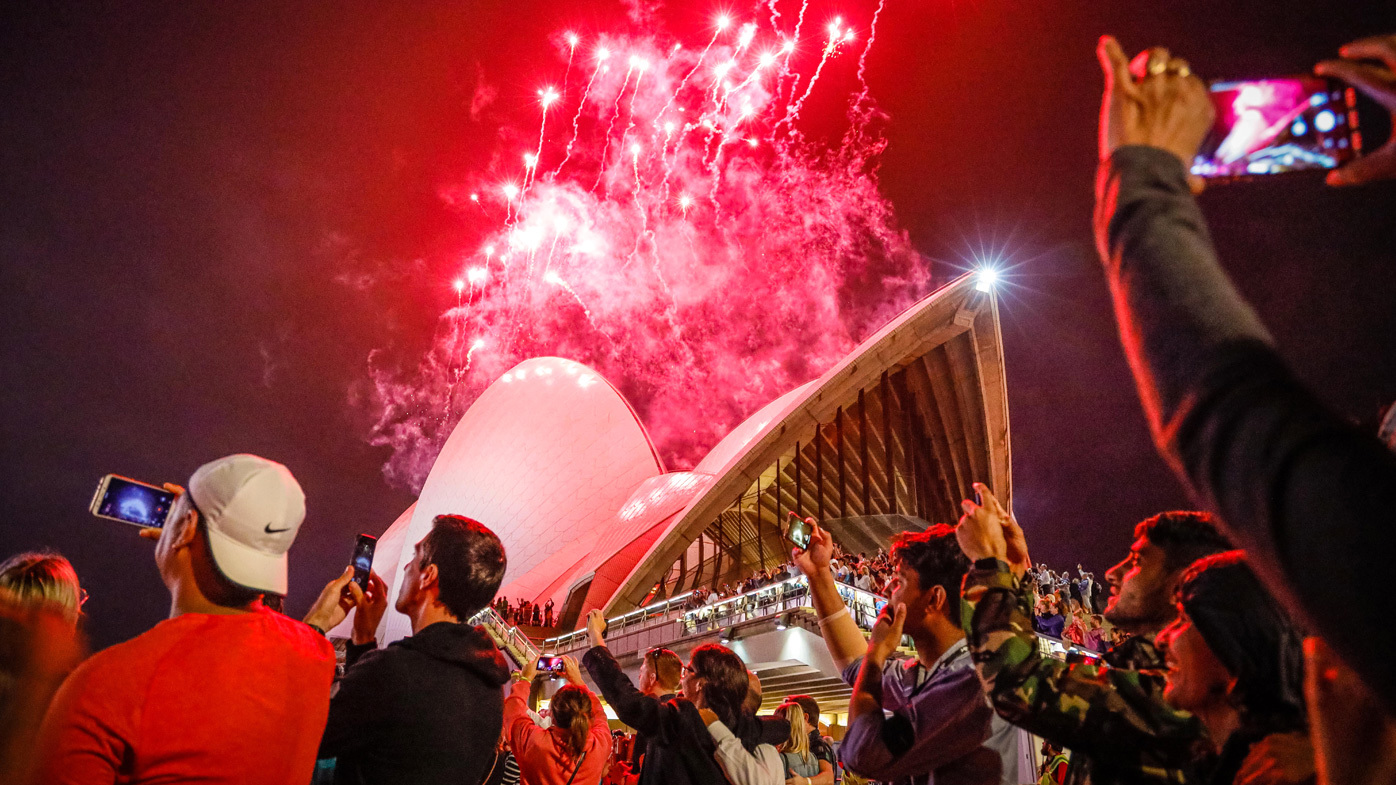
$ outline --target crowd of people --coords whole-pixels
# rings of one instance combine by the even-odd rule
[[[1264,328],[1222,273],[1189,186],[1186,168],[1211,123],[1212,104],[1186,62],[1157,47],[1131,60],[1107,37],[1098,50],[1105,77],[1096,230],[1123,340],[1157,445],[1204,511],[1164,512],[1137,523],[1119,562],[1098,586],[1088,572],[1071,579],[1033,564],[1022,527],[982,483],[957,522],[899,536],[885,555],[849,555],[813,520],[809,545],[792,553],[793,569],[805,577],[824,646],[851,689],[847,729],[836,753],[818,730],[818,706],[793,695],[771,716],[758,716],[761,684],[736,652],[715,642],[693,648],[687,662],[665,648],[645,652],[635,681],[609,651],[599,611],[585,619],[589,648],[579,662],[565,658],[546,718],[531,707],[541,678],[532,662],[513,669],[486,632],[463,622],[494,603],[507,565],[503,543],[486,525],[459,515],[438,515],[407,561],[393,606],[410,620],[412,634],[381,648],[375,636],[390,597],[376,572],[361,586],[351,568],[329,583],[301,621],[272,610],[265,601],[287,593],[287,555],[305,518],[305,496],[286,466],[255,456],[233,455],[202,465],[177,492],[164,528],[143,530],[170,598],[170,617],[137,637],[83,659],[76,631],[85,595],[72,565],[55,554],[21,554],[0,565],[0,781],[58,783],[506,783],[591,785],[606,779],[643,784],[827,785],[836,777],[944,785],[1009,785],[1033,781],[1028,731],[1071,756],[1050,758],[1052,782],[1374,784],[1396,782],[1396,633],[1385,617],[1386,569],[1396,554],[1396,414],[1387,414],[1384,442],[1326,410],[1286,369]],[[1396,112],[1396,35],[1356,42],[1318,70],[1357,85]],[[1060,620],[1062,638],[1098,634],[1099,659],[1057,659],[1044,654],[1037,635]],[[886,594],[887,605],[865,636],[844,598],[847,582]],[[1396,174],[1396,142],[1334,176],[1342,184]],[[600,699],[638,735],[619,764]],[[342,679],[326,631],[344,622],[354,612]],[[496,605],[510,619],[540,620],[534,605]]]
[[[500,618],[507,623],[518,626],[527,626],[551,628],[555,625],[554,602],[550,597],[545,604],[534,603],[524,598],[516,599],[512,605],[506,597],[499,597],[492,605],[493,609]]]

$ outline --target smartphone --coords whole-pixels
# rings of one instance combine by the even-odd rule
[[[555,677],[561,674],[563,670],[563,660],[561,656],[540,656],[536,666],[538,673],[546,672]]]
[[[176,494],[163,488],[114,474],[108,474],[101,478],[93,497],[90,507],[92,515],[142,527],[163,528]]]
[[[811,531],[808,523],[795,512],[791,510],[789,523],[785,537],[797,547],[803,550],[808,548],[811,536]]]
[[[354,569],[353,582],[357,583],[361,589],[366,589],[376,546],[377,538],[371,535],[359,534],[357,539],[351,563]]]
[[[1208,86],[1217,117],[1190,169],[1192,174],[1221,181],[1236,180],[1296,172],[1337,169],[1360,154],[1362,143],[1354,89],[1334,80],[1310,75],[1281,78],[1214,82]]]

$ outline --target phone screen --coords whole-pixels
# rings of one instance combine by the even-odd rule
[[[366,588],[376,546],[376,538],[370,535],[360,534],[357,540],[352,561],[351,563],[354,569],[353,581],[359,585],[362,590]]]
[[[562,663],[561,657],[553,656],[541,656],[538,661],[536,667],[539,672],[547,672],[555,674],[560,672]]]
[[[811,533],[808,523],[804,520],[792,514],[790,518],[789,525],[786,536],[794,544],[801,549],[807,549],[810,541]]]
[[[144,527],[162,528],[175,497],[173,492],[115,475],[110,475],[103,480],[105,486],[91,511],[96,515]]]
[[[1320,77],[1302,76],[1286,78],[1213,82],[1209,88],[1217,117],[1191,168],[1192,174],[1208,178],[1241,178],[1310,170],[1335,169],[1360,154],[1361,137],[1357,127],[1356,96],[1352,88]]]

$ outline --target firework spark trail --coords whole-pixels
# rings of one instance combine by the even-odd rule
[[[720,17],[712,35],[707,44],[700,53],[695,63],[684,75],[673,92],[669,99],[655,116],[656,123],[665,115],[684,88],[693,74],[700,68],[706,56],[720,35],[728,27],[727,16]]]
[[[832,54],[836,51],[840,43],[850,39],[846,36],[851,36],[851,30],[843,31],[841,27],[841,19],[837,17],[829,26],[830,38],[822,52],[819,63],[807,84],[804,94],[790,106],[785,115],[776,127],[783,125],[789,125],[793,128],[799,118],[799,114],[805,102],[811,94]]]
[[[588,364],[625,394],[670,468],[690,467],[720,438],[754,410],[822,372],[928,288],[926,265],[900,229],[869,168],[855,167],[882,149],[871,128],[845,140],[850,156],[802,139],[799,113],[820,75],[832,71],[846,37],[840,26],[819,52],[801,51],[777,26],[793,21],[800,31],[809,3],[778,16],[777,0],[751,0],[757,19],[770,12],[772,33],[722,19],[702,49],[655,44],[665,33],[641,28],[607,37],[579,99],[570,134],[546,116],[558,106],[543,106],[534,142],[529,132],[500,131],[505,141],[495,160],[532,159],[519,179],[496,181],[483,195],[505,203],[504,220],[492,209],[480,215],[480,250],[470,252],[455,306],[442,319],[430,350],[417,358],[383,350],[371,354],[370,372],[371,442],[393,448],[385,473],[394,485],[417,489],[459,416],[488,385],[525,358],[563,356]],[[609,68],[611,54],[648,61],[645,70]],[[861,80],[842,116],[872,100]],[[566,141],[566,150],[549,176],[539,161]],[[697,72],[731,62],[711,85]],[[558,288],[574,301],[587,321],[559,298]],[[563,87],[557,99],[573,100],[575,91]],[[574,153],[587,164],[565,168]],[[448,262],[459,274],[460,254]],[[730,32],[730,47],[716,57]]]
[[[583,312],[591,326],[596,331],[600,331],[595,322],[591,314],[590,310],[582,299],[572,287],[559,275],[556,272],[550,271],[543,278],[544,282],[558,286],[568,293],[576,302]]]
[[[466,355],[464,372],[469,372],[473,360],[473,356],[476,351],[485,347],[485,340],[477,338],[472,343]]]
[[[792,44],[797,45],[799,40],[806,13],[809,5],[809,0],[802,0],[800,11],[798,15],[795,27],[789,40]],[[786,65],[788,66],[790,59],[793,55],[794,49],[792,45],[791,51],[787,52]]]
[[[622,140],[629,138],[635,127],[635,104],[640,92],[640,84],[649,63],[642,58],[632,57],[632,66],[638,71],[627,112],[628,116],[627,127],[621,136]],[[632,158],[634,162],[636,190],[637,198],[641,187],[638,166],[638,158],[640,150],[637,142],[632,142],[631,147]]]
[[[615,99],[610,120],[605,133],[605,141],[600,158],[600,166],[597,178],[591,189],[594,192],[601,182],[606,172],[606,163],[609,157],[609,153],[614,126],[619,116],[621,100],[629,83],[629,78],[634,68],[633,58],[626,72],[624,79]]]
[[[568,57],[561,89],[562,95],[566,94],[567,88],[576,48],[581,39],[575,33],[569,32],[565,34],[565,40],[568,44],[569,48]]]
[[[540,164],[545,137],[547,116],[549,107],[559,99],[560,95],[550,87],[540,90],[540,103],[542,107],[542,114],[540,122],[538,143],[536,151],[531,160],[525,157],[526,169],[526,177],[522,191],[521,198],[526,197],[529,185],[536,174]]]
[[[868,36],[859,58],[857,70],[857,78],[862,89],[858,95],[853,98],[851,103],[855,106],[859,106],[869,99],[870,88],[865,78],[867,59],[875,41],[877,24],[885,5],[885,0],[879,0],[869,25]]]
[[[867,39],[859,58],[856,77],[861,87],[860,92],[850,100],[848,114],[850,124],[840,145],[840,153],[846,157],[851,156],[856,148],[866,144],[866,130],[874,108],[870,95],[870,87],[866,79],[867,60],[875,41],[878,21],[885,6],[885,0],[879,0],[869,25]]]
[[[566,146],[565,154],[558,166],[552,173],[551,177],[556,178],[570,158],[574,146],[578,136],[580,121],[594,81],[603,68],[605,61],[609,56],[609,52],[603,49],[598,52],[597,64],[590,77],[579,100],[577,110],[572,123],[572,134]]]

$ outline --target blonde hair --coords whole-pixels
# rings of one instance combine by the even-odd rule
[[[797,754],[804,760],[808,761],[810,756],[809,739],[809,729],[803,709],[798,703],[791,701],[780,705],[775,711],[775,715],[788,720],[790,725],[790,738],[777,748],[782,752],[791,752]]]
[[[30,607],[48,605],[55,606],[71,617],[77,617],[81,604],[81,590],[76,572],[69,561],[57,553],[29,552],[13,556],[0,565],[0,589],[6,590],[17,604]]]

